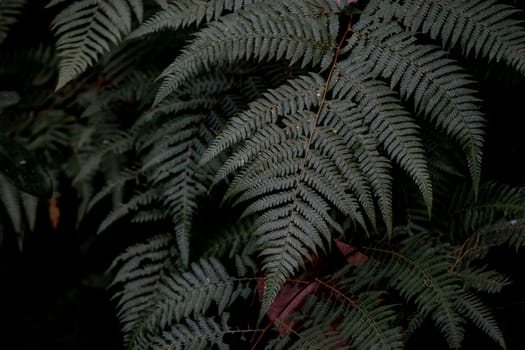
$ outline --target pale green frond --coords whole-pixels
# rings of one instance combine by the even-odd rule
[[[455,1],[441,0],[421,0],[396,1],[384,6],[378,15],[383,16],[394,16],[410,30],[427,34],[433,39],[439,39],[444,47],[452,47],[459,46],[465,56],[483,57],[490,61],[502,62],[514,68],[521,73],[525,75],[525,30],[519,15],[520,11],[510,5],[499,3],[495,0],[459,0]]]
[[[314,13],[320,10],[307,2],[300,2],[292,1],[286,5],[278,2],[264,3],[255,8],[250,8],[251,11],[241,11],[223,16],[197,33],[195,38],[162,74],[163,82],[157,94],[155,104],[159,103],[190,78],[209,66],[233,63],[242,59],[252,59],[260,61],[287,60],[290,64],[299,63],[303,66],[312,65],[320,65],[322,69],[326,69],[332,60],[335,48],[335,38],[329,30],[329,21],[337,21],[337,16],[323,16],[320,21],[304,13]]]
[[[403,344],[401,341],[401,333],[399,328],[395,326],[396,311],[392,305],[382,305],[380,300],[381,296],[381,292],[369,292],[365,293],[361,293],[349,307],[347,314],[343,315],[343,320],[338,328],[342,335],[344,340],[349,340],[352,345],[359,349],[403,349]]]
[[[114,270],[118,268],[111,284],[111,288],[119,288],[119,291],[114,294],[114,298],[118,298],[118,316],[121,323],[125,343],[132,349],[141,330],[147,326],[147,318],[150,313],[150,309],[155,305],[157,299],[162,297],[161,282],[162,277],[172,265],[176,256],[172,248],[172,238],[170,234],[164,234],[153,237],[142,243],[132,246],[115,259],[110,269]]]
[[[220,228],[210,237],[209,244],[200,256],[205,257],[223,257],[225,256],[231,259],[238,254],[243,255],[252,255],[255,248],[253,243],[254,239],[253,224],[253,220],[248,219],[244,219]]]
[[[348,49],[352,51],[350,58],[358,62],[364,61],[373,77],[381,77],[389,79],[392,87],[399,89],[402,99],[413,98],[417,113],[425,115],[430,121],[459,143],[465,152],[475,189],[479,186],[485,121],[478,105],[479,99],[474,96],[469,76],[450,59],[446,58],[446,53],[433,46],[418,44],[415,37],[410,33],[404,32],[397,23],[362,21],[354,27],[354,34],[348,42]]]
[[[302,76],[287,82],[289,83],[281,86],[277,89],[271,90],[263,94],[264,98],[256,100],[250,104],[248,109],[237,115],[235,117],[213,141],[212,145],[207,149],[201,160],[201,164],[205,164],[222,152],[244,139],[249,135],[259,129],[263,128],[266,124],[275,123],[279,115],[292,113],[309,108],[318,104],[324,85],[324,80],[319,74],[313,74],[306,76]]]
[[[217,308],[220,314],[234,301],[242,294],[241,292],[247,288],[251,288],[249,285],[250,279],[243,280],[229,275],[225,267],[215,258],[209,258],[207,259],[202,259],[197,262],[190,265],[187,271],[176,272],[168,274],[163,281],[162,291],[163,297],[161,304],[156,305],[157,312],[161,313],[160,318],[160,327],[163,328],[172,323],[177,323],[186,318],[191,316],[195,318],[200,315],[204,315],[209,308],[214,304]]]
[[[189,260],[190,248],[189,243],[193,214],[197,207],[197,198],[206,194],[210,179],[202,169],[197,169],[197,164],[200,160],[201,155],[211,141],[217,122],[213,115],[189,115],[174,116],[171,121],[164,123],[164,127],[158,130],[152,138],[137,141],[145,145],[152,143],[151,148],[144,154],[141,172],[145,174],[150,182],[158,188],[159,199],[165,204],[172,218],[176,234],[176,238],[183,263],[187,264]]]
[[[265,211],[255,223],[255,233],[258,237],[258,245],[265,275],[264,296],[262,302],[261,314],[268,309],[287,279],[304,266],[304,260],[312,259],[311,252],[316,253],[318,248],[324,249],[325,240],[331,236],[329,224],[336,224],[330,221],[328,210],[329,206],[313,193],[298,189],[302,194],[289,193],[289,197],[281,205]]]
[[[131,31],[132,21],[132,10],[136,15],[141,16],[141,1],[133,0],[82,0],[69,5],[58,14],[52,24],[52,28],[58,38],[56,46],[60,58],[59,71],[59,77],[56,89],[58,90],[96,63],[102,54],[109,52],[112,47],[117,45],[121,42],[123,37]]]
[[[195,319],[187,319],[182,323],[176,324],[160,334],[153,337],[149,337],[144,345],[149,346],[151,345],[156,348],[170,350],[205,350],[213,348],[224,349],[230,348],[224,340],[224,335],[239,333],[239,334],[256,332],[255,330],[247,329],[246,330],[232,329],[228,324],[229,313],[223,313],[220,321],[213,317],[207,318],[200,316]]]
[[[364,117],[358,113],[351,113],[353,105],[341,100],[328,100],[322,107],[318,106],[322,80],[315,75],[301,77],[265,94],[263,98],[254,101],[247,111],[234,116],[205,153],[201,162],[208,161],[226,149],[240,143],[218,171],[214,183],[239,170],[226,192],[226,198],[238,196],[236,203],[250,201],[243,215],[260,214],[255,231],[260,237],[261,255],[265,257],[263,269],[274,282],[268,282],[266,291],[273,298],[286,278],[302,265],[304,258],[308,258],[308,250],[316,252],[318,248],[325,248],[322,237],[331,238],[331,228],[339,230],[339,226],[332,218],[330,213],[332,205],[366,229],[366,225],[360,208],[363,208],[371,222],[375,225],[375,209],[372,199],[372,187],[380,200],[380,208],[390,230],[392,219],[391,210],[390,177],[387,171],[389,166],[377,149],[381,139],[371,134],[364,125]],[[268,307],[271,297],[262,302],[264,307]],[[317,116],[309,109],[320,108]]]
[[[138,194],[132,197],[129,201],[118,206],[108,214],[100,224],[98,228],[97,232],[100,233],[104,231],[118,220],[121,219],[132,212],[138,210],[142,206],[148,205],[157,200],[158,196],[158,191],[155,187],[144,192]]]
[[[225,267],[216,258],[208,258],[191,264],[186,270],[174,268],[164,271],[153,281],[148,275],[142,276],[137,275],[135,280],[124,285],[126,289],[118,293],[121,297],[119,303],[119,316],[126,326],[124,330],[129,349],[142,349],[149,343],[151,335],[160,336],[162,330],[192,319],[198,319],[207,313],[210,308],[217,308],[217,312],[222,315],[226,314],[225,309],[239,298],[245,298],[252,293],[252,283],[255,279],[245,278],[238,278],[229,275]],[[137,288],[144,286],[145,292],[140,294],[145,298],[130,298],[128,294],[137,293],[129,288]],[[148,291],[151,291],[150,295],[144,295]],[[139,305],[135,306],[138,301]]]
[[[231,11],[235,12],[247,5],[263,0],[221,0],[203,1],[183,0],[175,2],[166,2],[166,6],[145,21],[142,25],[132,32],[129,38],[137,38],[149,34],[158,32],[164,30],[177,30],[194,24],[198,25],[203,21],[209,22],[220,17],[226,11]]]

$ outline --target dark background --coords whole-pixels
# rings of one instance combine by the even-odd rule
[[[74,194],[63,188],[61,202],[61,222],[57,230],[42,225],[33,233],[27,235],[23,251],[19,253],[14,235],[6,234],[0,249],[0,349],[34,349],[121,349],[121,337],[114,306],[106,289],[110,276],[105,272],[112,260],[131,240],[130,227],[117,227],[110,233],[95,237],[96,223],[101,221],[101,217],[88,218],[78,231],[75,227],[74,211],[68,212],[68,208],[74,208],[76,201]],[[520,186],[525,185],[525,114],[524,109],[525,85],[523,80],[511,75],[489,76],[473,67],[474,72],[482,83],[480,93],[485,102],[483,106],[488,117],[487,136],[483,176]],[[492,253],[492,266],[513,279],[514,283],[494,298],[489,299],[506,338],[509,350],[524,349],[525,311],[525,253],[502,250]],[[49,25],[53,16],[52,10],[41,11],[43,2],[39,1],[32,12],[27,12],[15,28],[5,47],[14,47],[30,41],[51,40]],[[447,349],[442,337],[432,325],[424,325],[408,346],[412,349]],[[468,327],[463,349],[498,349],[497,345],[485,335],[472,327]],[[39,215],[44,218],[47,214],[47,209],[44,204]],[[42,28],[41,37],[33,35],[37,27]],[[24,30],[21,24],[31,23],[30,31]]]

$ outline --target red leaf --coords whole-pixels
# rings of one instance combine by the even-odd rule
[[[55,231],[57,230],[60,218],[60,209],[58,205],[58,199],[55,197],[53,197],[49,199],[49,205],[48,210],[49,214],[49,218],[52,226]]]
[[[294,322],[288,319],[292,312],[302,305],[308,295],[314,292],[318,285],[317,281],[313,281],[305,285],[299,285],[296,283],[287,282],[277,295],[266,314],[271,321],[277,326],[279,327],[279,331],[281,335],[285,335],[289,333],[294,324]],[[263,295],[264,289],[264,279],[259,279],[257,283],[259,297]]]
[[[305,280],[305,284],[292,283],[290,282],[285,283],[268,310],[266,315],[275,326],[279,327],[279,331],[281,335],[289,334],[294,325],[293,321],[288,319],[292,312],[300,307],[304,302],[308,295],[313,294],[319,285],[317,281],[312,281],[308,283]],[[368,260],[368,256],[360,252],[354,247],[339,240],[335,240],[336,246],[346,259],[349,264],[356,266],[362,265]],[[264,279],[258,279],[257,284],[258,297],[262,297],[264,290]]]
[[[368,260],[368,256],[360,252],[354,247],[350,245],[339,240],[335,240],[336,245],[338,249],[343,255],[348,263],[355,266],[359,266],[363,264]]]

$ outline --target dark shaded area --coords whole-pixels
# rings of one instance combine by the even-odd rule
[[[105,272],[111,261],[127,242],[120,243],[112,240],[110,235],[93,238],[94,228],[89,228],[91,232],[74,231],[74,213],[67,210],[68,206],[63,206],[61,215],[64,219],[55,232],[51,227],[39,227],[33,233],[26,235],[23,252],[18,252],[15,235],[7,234],[0,250],[0,326],[2,337],[0,342],[2,348],[7,344],[16,344],[17,349],[91,349],[95,347],[121,349],[121,337],[113,306],[110,302],[110,294],[105,290],[109,277]],[[46,215],[47,208],[43,204],[39,215]],[[65,198],[70,201],[69,208],[73,209],[74,198]]]
[[[0,348],[5,348],[6,344],[16,344],[16,349],[88,349],[97,348],[118,350],[122,348],[120,332],[114,307],[106,290],[109,276],[104,273],[114,257],[134,239],[126,228],[116,228],[113,232],[94,237],[96,223],[100,222],[101,216],[93,217],[93,227],[88,222],[78,231],[75,226],[74,207],[76,198],[64,196],[61,200],[62,220],[57,232],[50,227],[38,227],[35,233],[27,235],[23,251],[19,253],[14,235],[6,234],[0,248]],[[525,185],[525,176],[522,165],[525,160],[525,119],[523,115],[523,98],[525,94],[525,84],[521,81],[509,86],[494,77],[484,81],[480,94],[485,101],[484,107],[488,116],[486,149],[484,163],[484,177],[495,179],[514,185]],[[490,255],[491,264],[495,269],[510,276],[515,282],[494,298],[489,298],[510,350],[523,348],[522,332],[525,307],[525,255],[523,251],[515,254],[508,250],[499,250]],[[418,331],[409,345],[408,349],[447,349],[445,341],[432,324],[428,323]],[[469,325],[464,343],[464,349],[499,349],[497,345],[484,334]],[[53,15],[52,10],[45,10],[43,17],[37,10],[27,13],[24,22],[43,28],[42,34],[46,39],[50,39],[48,24]],[[5,44],[15,47],[20,43],[35,42],[41,38],[27,35],[19,29],[19,35],[10,37]],[[47,202],[42,201],[40,215],[47,215]]]
[[[95,237],[96,228],[89,225],[89,219],[78,231],[75,226],[76,198],[64,188],[59,204],[61,211],[61,221],[56,231],[49,226],[47,199],[40,202],[36,230],[25,236],[23,252],[19,251],[15,235],[2,217],[7,216],[0,210],[0,349],[91,349],[96,348],[121,349],[121,339],[119,327],[109,293],[105,290],[109,277],[105,272],[112,260],[129,242],[110,235]],[[28,1],[21,16],[0,48],[0,55],[8,55],[20,48],[37,47],[43,43],[54,43],[50,24],[58,10],[44,8],[49,0]],[[21,84],[19,80],[1,79],[0,88],[12,88]],[[98,217],[93,223],[100,222]],[[32,67],[27,67],[30,72]]]

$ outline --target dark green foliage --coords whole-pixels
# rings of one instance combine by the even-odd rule
[[[21,13],[26,0],[3,0],[0,4],[0,44],[4,41],[8,34],[10,28],[13,24],[17,22],[17,18]],[[1,103],[0,106],[1,109]]]
[[[7,177],[17,188],[32,195],[49,198],[52,193],[52,186],[51,179],[44,168],[43,168],[29,151],[20,145],[0,134],[0,171],[3,177]]]
[[[525,199],[520,189],[487,180],[481,170],[487,120],[474,78],[465,58],[484,66],[490,62],[524,74],[525,29],[515,8],[491,0],[361,1],[356,4],[332,0],[249,1],[245,0],[176,1],[106,0],[55,1],[49,4],[58,10],[51,26],[56,36],[56,57],[47,46],[1,56],[0,75],[10,78],[0,89],[0,105],[3,133],[35,153],[50,170],[55,181],[66,178],[78,197],[77,223],[96,212],[103,216],[97,231],[109,235],[121,226],[140,233],[136,242],[114,261],[112,286],[125,346],[130,349],[208,349],[212,348],[325,349],[401,349],[425,321],[437,328],[451,348],[460,349],[469,321],[505,349],[504,335],[483,296],[500,292],[510,279],[492,269],[488,258],[491,248],[510,247],[517,250],[524,245]],[[36,205],[10,185],[0,184],[0,198],[16,232],[32,224]],[[6,174],[13,179],[24,177],[15,169]],[[0,21],[0,41],[7,27]],[[13,182],[24,191],[26,180]],[[29,181],[42,187],[46,181]]]

